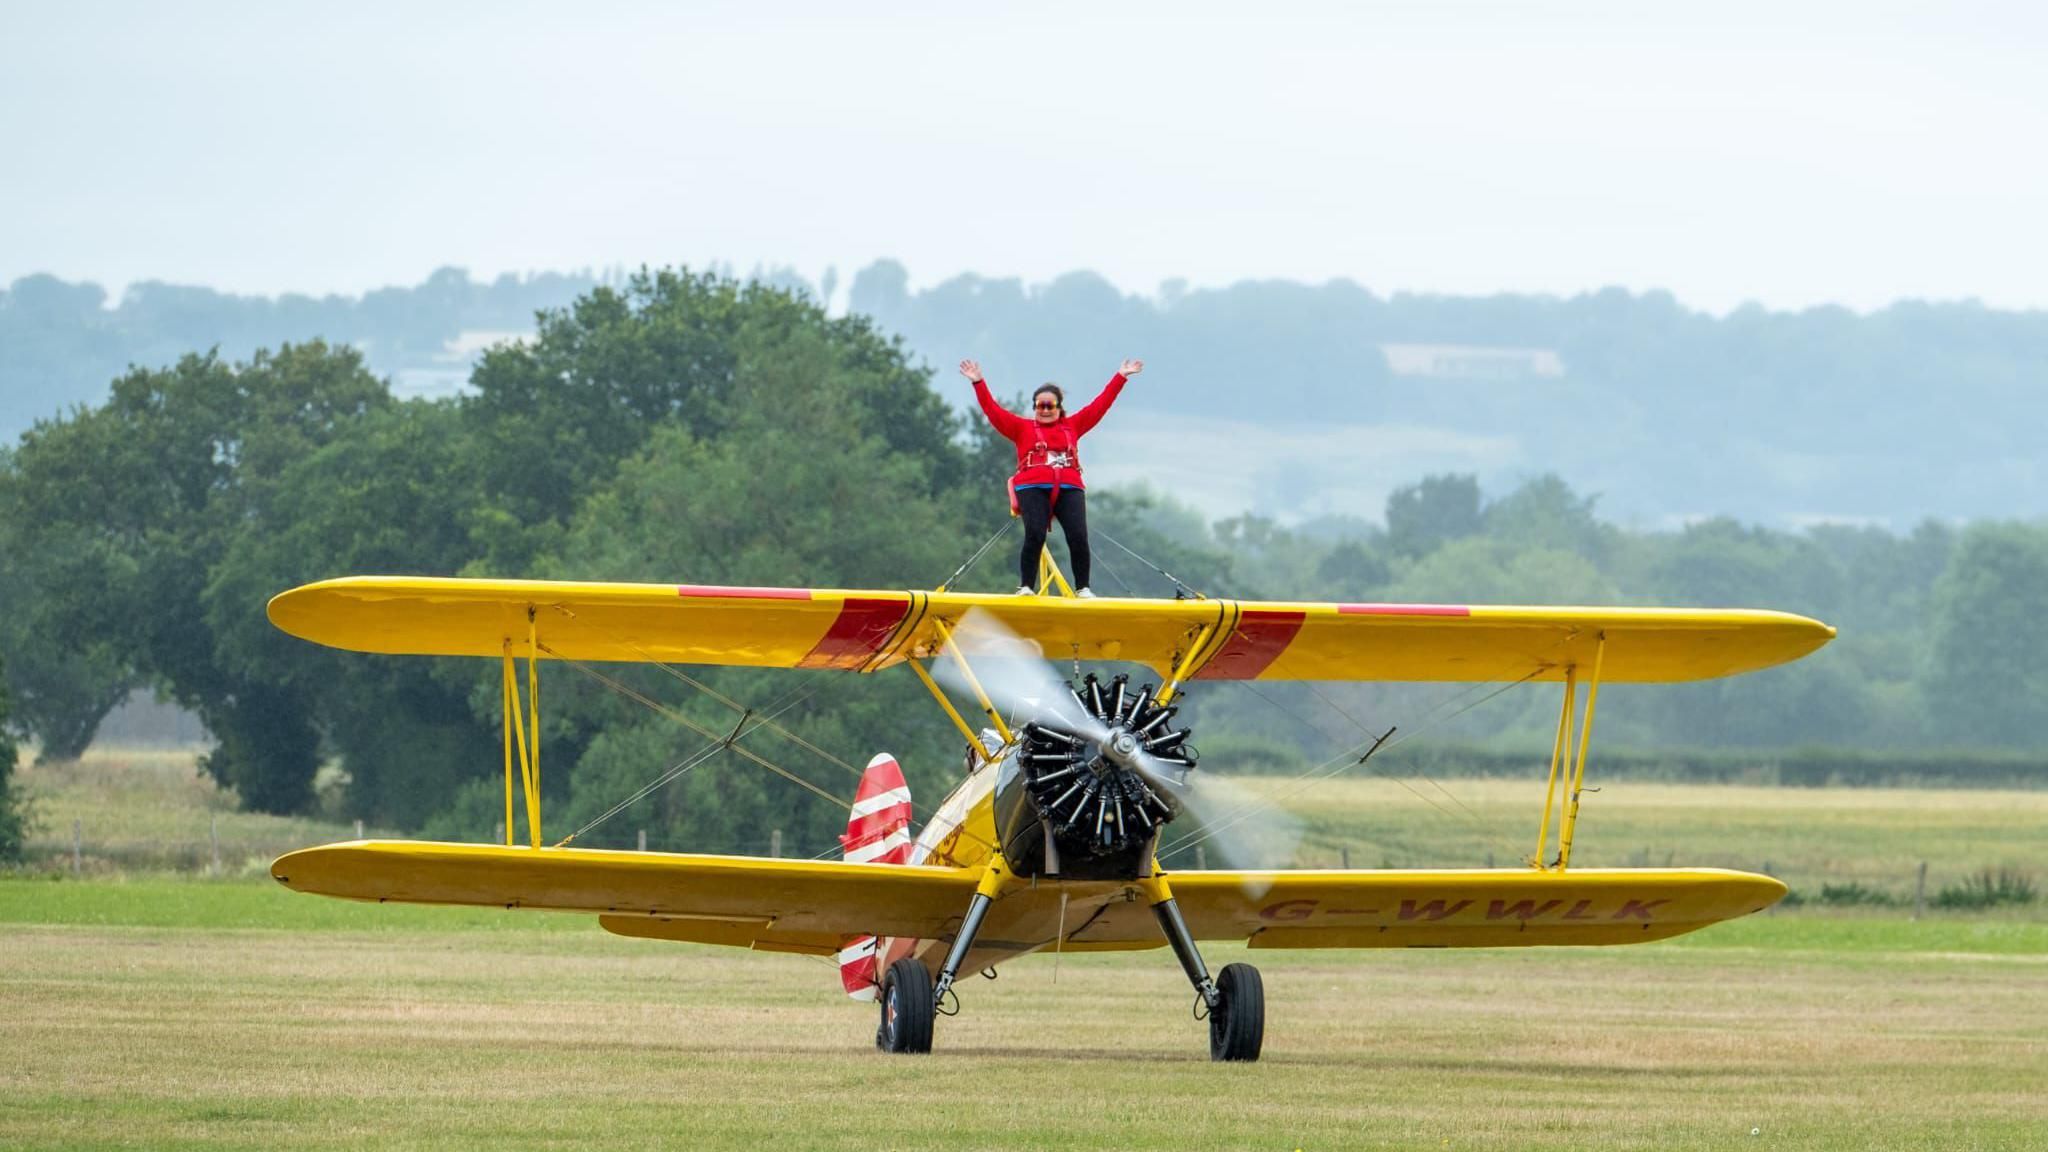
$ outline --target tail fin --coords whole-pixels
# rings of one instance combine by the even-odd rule
[[[874,756],[865,769],[852,807],[846,834],[841,837],[845,862],[909,863],[911,843],[908,830],[913,812],[908,785],[896,760],[885,753]]]
[[[909,864],[912,847],[909,828],[913,812],[908,785],[895,758],[879,753],[866,766],[851,810],[846,834],[841,839],[845,861],[855,863]],[[845,940],[838,955],[844,990],[855,1000],[873,1000],[878,992],[877,938],[862,935]]]

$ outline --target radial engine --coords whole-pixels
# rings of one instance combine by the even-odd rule
[[[1079,879],[1126,879],[1148,874],[1160,829],[1183,810],[1175,792],[1199,760],[1188,728],[1173,726],[1178,706],[1158,703],[1154,684],[1132,691],[1126,675],[1118,674],[1106,683],[1090,672],[1077,687],[1065,685],[1070,697],[1021,727],[1013,754],[1000,765],[994,813],[1004,858],[1018,875]]]

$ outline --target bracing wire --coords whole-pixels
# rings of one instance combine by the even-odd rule
[[[1406,779],[1374,768],[1382,777],[1394,781],[1427,805],[1448,817],[1456,819],[1461,815],[1483,838],[1490,840],[1498,847],[1508,846],[1499,833],[1489,828],[1471,808],[1427,773],[1417,772],[1419,777],[1458,809],[1459,813],[1451,812],[1409,783]],[[1494,681],[1478,682],[1446,697],[1422,716],[1418,724],[1387,746],[1392,747],[1491,699],[1502,691],[1531,679],[1542,671],[1541,666],[1537,669],[1472,704],[1442,716],[1435,715],[1464,697],[1483,688]],[[1386,739],[1371,729],[1310,682],[1308,689],[1328,707],[1340,715],[1366,736],[1374,751],[1381,750],[1380,743]],[[1309,721],[1259,690],[1248,681],[1239,681],[1243,686],[1268,704],[1311,729],[1332,735],[1320,725]],[[1176,577],[1104,531],[1102,536],[1115,546],[1174,583],[1177,590],[1186,587]],[[1264,810],[1271,805],[1254,805],[1244,814],[1228,822],[1235,823]],[[1359,748],[1366,747],[1363,743],[1336,758],[1337,772],[1348,766],[1342,762]],[[1169,852],[1191,846],[1198,841],[1185,839],[1171,848]],[[1109,570],[1112,577],[1129,592],[1132,587],[1113,571]],[[1311,768],[1301,779],[1307,779],[1319,769]],[[1215,830],[1205,830],[1200,836],[1205,839]],[[1315,775],[1310,783],[1325,777]],[[1362,759],[1354,763],[1366,762]]]
[[[945,592],[971,568],[975,565],[988,550],[1000,539],[1008,533],[1017,522],[1017,518],[1013,516],[1007,519],[999,529],[994,533],[958,568],[938,586],[937,591]]]
[[[1107,532],[1098,530],[1098,534],[1110,543],[1172,583],[1179,598],[1208,599],[1205,595],[1163,568],[1128,547]]]
[[[1481,684],[1499,684],[1493,691],[1448,714],[1418,725],[1393,739],[1363,741],[1332,758],[1291,779],[1292,786],[1245,806],[1239,813],[1184,836],[1158,853],[1161,859],[1183,852],[1256,815],[1274,808],[1313,785],[1366,761],[1374,750],[1389,750],[1434,727],[1483,704],[1541,674],[1545,670],[1539,666],[1518,679],[1502,683],[1487,680]],[[1456,816],[1399,777],[1386,776],[1407,789],[1419,799],[1446,816]],[[1479,830],[1504,847],[1505,842],[1482,826]],[[1367,756],[1352,757],[1361,749],[1368,749]]]
[[[639,655],[642,660],[683,683],[704,693],[725,707],[743,715],[764,713],[763,726],[827,761],[858,780],[864,776],[863,770],[805,738],[776,719],[793,706],[778,702],[763,710],[748,709],[745,705],[684,672],[673,664],[655,657],[632,639],[613,630],[587,623],[585,624]],[[913,816],[918,815],[921,807],[929,811],[929,802],[913,801]],[[802,694],[806,699],[818,690],[814,684]]]
[[[840,807],[851,808],[851,801],[838,796],[734,742],[741,734],[747,718],[729,735],[723,735],[671,708],[652,699],[614,678],[605,675],[581,661],[567,658],[542,645],[544,651],[626,698],[631,699],[709,739],[823,799]]]

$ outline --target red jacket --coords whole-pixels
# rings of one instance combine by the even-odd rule
[[[1113,376],[1100,394],[1080,411],[1065,416],[1050,425],[1041,425],[1036,419],[1009,412],[994,399],[984,380],[974,381],[977,400],[991,425],[1017,447],[1018,469],[1012,481],[1014,487],[1051,484],[1059,488],[1084,489],[1077,441],[1101,420],[1120,393],[1127,379],[1120,373]]]

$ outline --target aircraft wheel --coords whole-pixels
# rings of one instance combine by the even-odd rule
[[[927,1053],[931,1050],[935,1016],[934,986],[931,975],[920,961],[905,956],[894,962],[886,972],[880,990],[880,1021],[875,1043],[881,1051],[903,1053]]]
[[[1233,963],[1223,968],[1216,983],[1221,1003],[1209,1014],[1211,1061],[1252,1062],[1259,1058],[1263,1041],[1264,1009],[1263,985],[1259,971],[1249,964]]]

